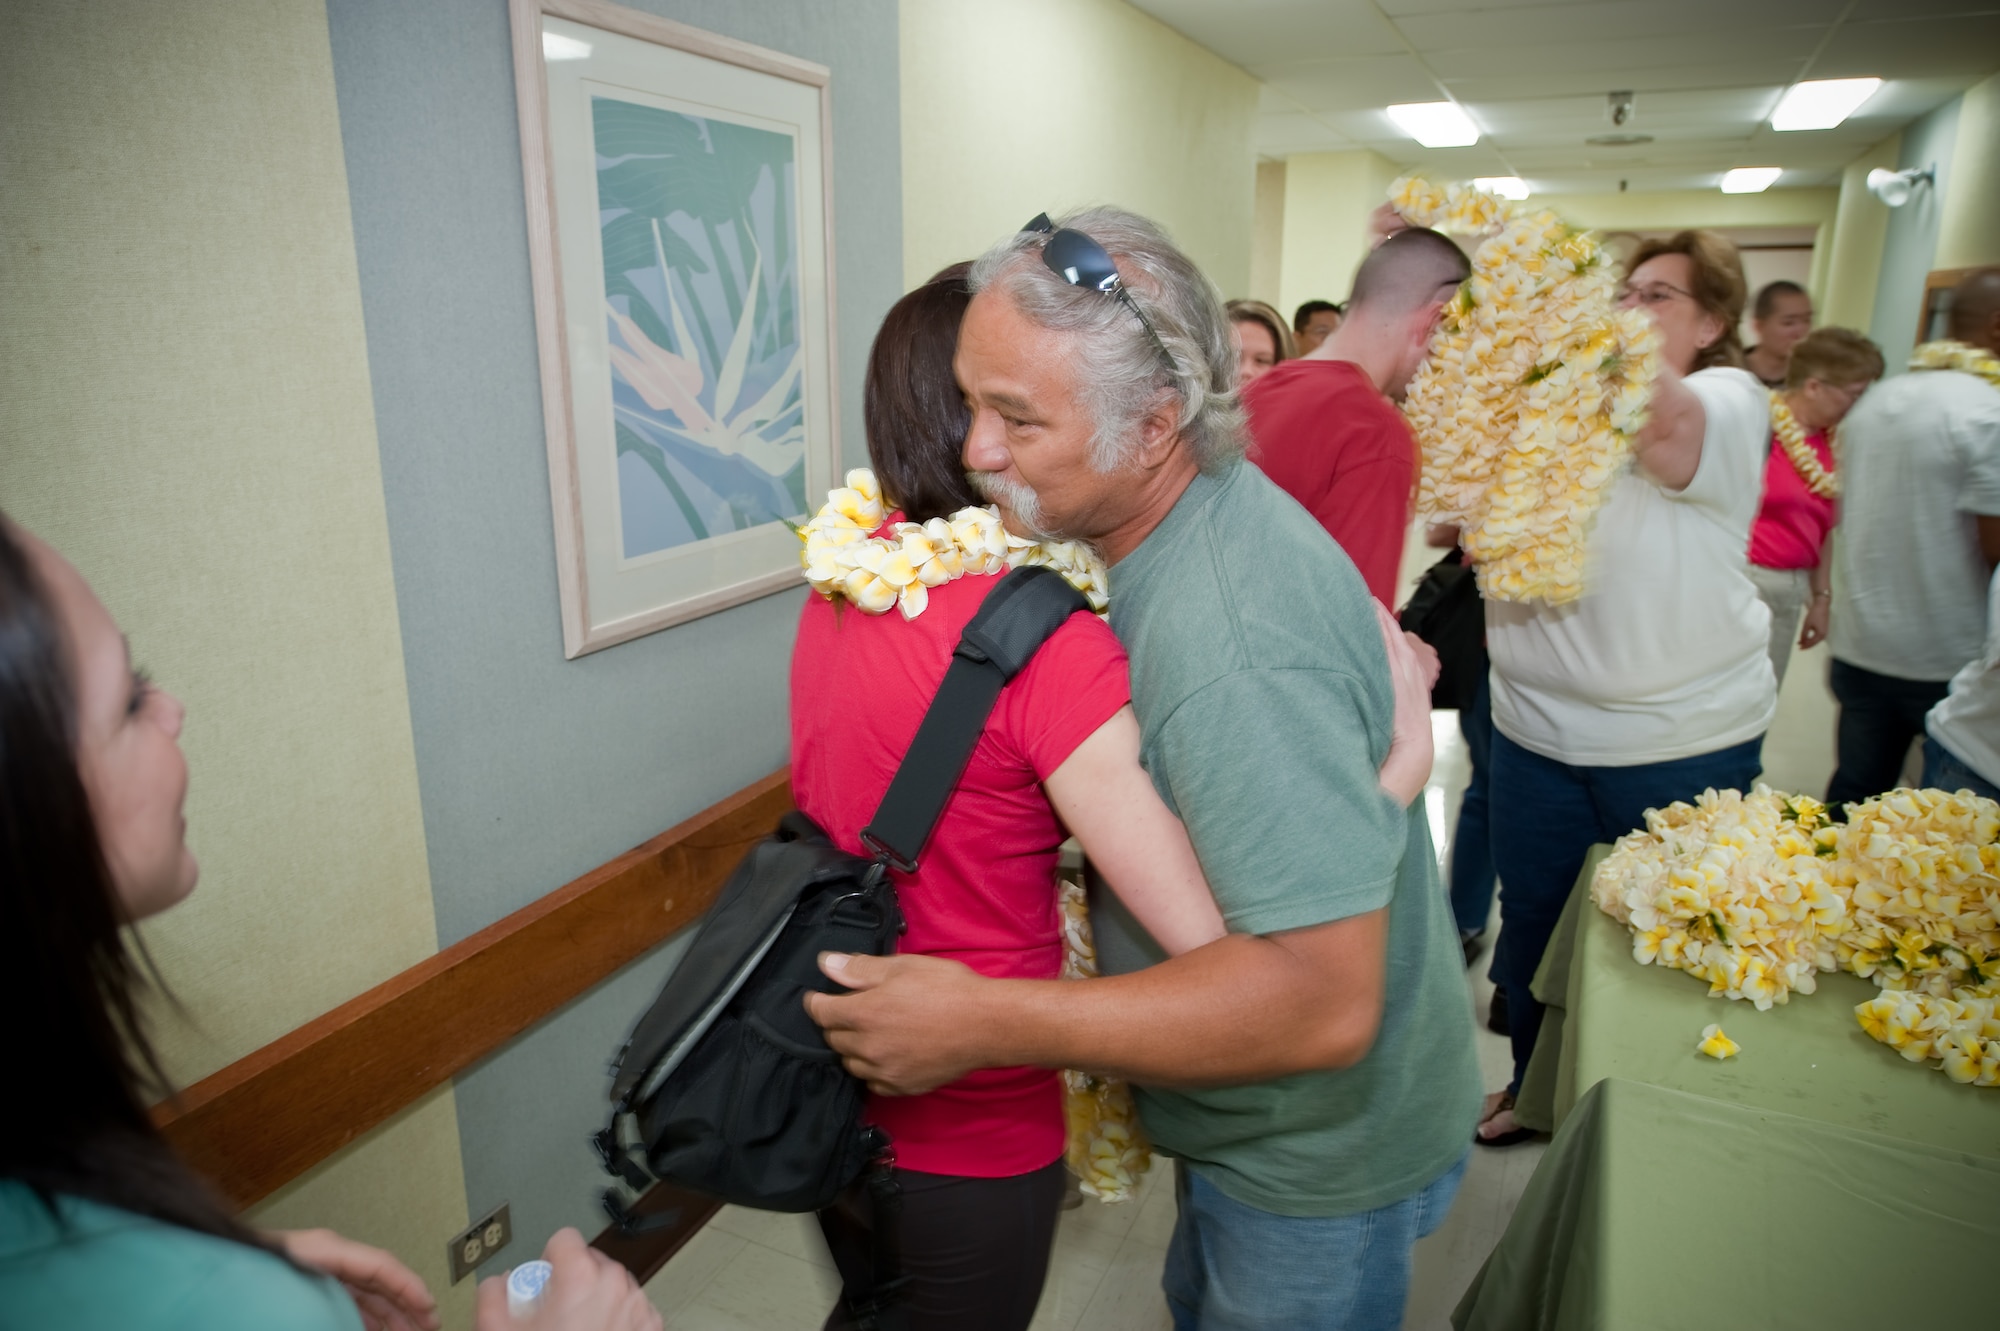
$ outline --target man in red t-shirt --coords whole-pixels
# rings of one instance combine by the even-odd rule
[[[1447,238],[1429,229],[1409,228],[1386,239],[1360,265],[1344,322],[1311,353],[1275,366],[1244,392],[1252,442],[1250,457],[1281,488],[1313,514],[1354,563],[1373,596],[1392,608],[1404,541],[1411,516],[1419,460],[1415,438],[1392,400],[1400,400],[1410,379],[1424,361],[1440,314],[1470,270],[1463,252]]]

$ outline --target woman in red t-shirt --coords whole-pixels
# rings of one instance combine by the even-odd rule
[[[1055,882],[1058,846],[1073,832],[1098,873],[1169,955],[1218,939],[1225,929],[1181,822],[1165,807],[1139,761],[1139,727],[1132,711],[1125,653],[1102,618],[1073,614],[1005,688],[913,874],[893,875],[907,927],[898,950],[953,958],[988,976],[1049,979],[1058,975],[1063,950]],[[898,1259],[909,1281],[899,1308],[910,1331],[1019,1331],[1030,1323],[1042,1288],[1063,1186],[1065,1131],[1058,1074],[1044,1068],[983,1069],[922,1096],[870,1098],[868,1116],[891,1134],[902,1193]],[[967,575],[929,589],[927,605],[911,619],[813,595],[803,607],[791,673],[792,783],[796,803],[844,849],[861,854],[860,830],[870,820],[942,679],[961,632],[993,585],[994,575]],[[863,404],[871,459],[885,498],[900,510],[887,519],[920,522],[983,503],[967,482],[960,455],[969,420],[952,369],[959,324],[971,297],[964,265],[953,266],[893,305],[870,353]],[[1407,805],[1430,773],[1428,689],[1437,669],[1434,653],[1414,671],[1399,670],[1395,737],[1381,773],[1384,787]],[[819,1216],[838,1266],[862,1280],[871,1254],[866,1217],[840,1205]],[[1393,666],[1406,661],[1410,643],[1383,611],[1379,617]],[[838,1309],[826,1326],[846,1325]]]
[[[1837,485],[1831,433],[1885,366],[1880,350],[1868,339],[1850,330],[1832,327],[1815,330],[1792,348],[1784,392],[1773,394],[1773,436],[1766,466],[1763,503],[1751,533],[1748,572],[1771,613],[1769,656],[1780,684],[1784,678],[1796,631],[1799,649],[1811,648],[1827,636],[1830,601],[1831,532],[1835,524]]]

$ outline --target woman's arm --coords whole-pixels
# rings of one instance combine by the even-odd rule
[[[1670,491],[1681,491],[1691,483],[1701,463],[1706,427],[1706,410],[1701,400],[1682,381],[1681,376],[1663,366],[1654,387],[1647,422],[1633,442],[1639,466],[1661,486]]]
[[[1182,823],[1168,810],[1139,761],[1140,728],[1128,704],[1084,740],[1044,783],[1056,812],[1081,843],[1088,858],[1147,932],[1171,955],[1178,955],[1223,936],[1225,927]]]
[[[1833,557],[1834,532],[1830,529],[1823,540],[1819,562],[1811,573],[1809,582],[1811,594],[1802,623],[1798,646],[1802,650],[1811,648],[1827,638],[1830,627],[1830,587]]]

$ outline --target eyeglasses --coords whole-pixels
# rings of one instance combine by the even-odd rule
[[[1618,295],[1618,304],[1622,306],[1634,304],[1654,306],[1666,303],[1678,296],[1693,300],[1692,293],[1667,283],[1662,282],[1640,286],[1627,286],[1621,289]]]
[[[1045,265],[1070,285],[1092,289],[1114,297],[1138,319],[1170,372],[1177,372],[1177,367],[1152,322],[1124,287],[1115,263],[1103,246],[1082,232],[1067,228],[1056,229],[1047,213],[1040,213],[1022,228],[1022,234],[1037,233],[1047,237],[1041,252]]]

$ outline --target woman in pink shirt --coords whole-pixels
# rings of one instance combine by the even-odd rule
[[[1004,689],[914,873],[892,872],[907,927],[898,950],[953,958],[988,976],[1048,979],[1058,975],[1063,950],[1055,881],[1059,844],[1073,833],[1099,875],[1170,955],[1220,938],[1224,926],[1181,822],[1165,806],[1139,762],[1139,727],[1132,712],[1125,652],[1101,617],[1075,613]],[[1065,1130],[1058,1073],[1044,1068],[982,1069],[921,1096],[870,1096],[868,1116],[891,1136],[900,1188],[899,1263],[907,1280],[898,1311],[905,1331],[1025,1331],[1043,1286],[1062,1191]],[[969,574],[929,589],[927,605],[910,618],[811,595],[802,610],[791,673],[792,785],[798,807],[853,854],[947,667],[958,638],[999,575]],[[952,371],[959,323],[972,296],[960,264],[903,297],[890,311],[871,351],[863,396],[870,457],[892,521],[925,521],[984,503],[968,484],[959,454],[970,421]],[[1398,692],[1397,737],[1382,770],[1383,785],[1407,805],[1430,773],[1427,680]],[[819,1216],[837,1265],[858,1286],[866,1281],[874,1241],[866,1209],[837,1204]],[[1384,631],[1393,665],[1407,648],[1391,620]],[[848,1326],[845,1300],[825,1326]]]
[[[1771,613],[1769,653],[1777,679],[1782,683],[1795,639],[1802,651],[1827,637],[1832,553],[1829,537],[1836,522],[1837,471],[1831,440],[1834,429],[1885,367],[1881,352],[1869,339],[1848,329],[1828,327],[1812,332],[1792,348],[1784,392],[1773,394],[1773,436],[1765,470],[1764,500],[1751,534],[1748,572]]]

